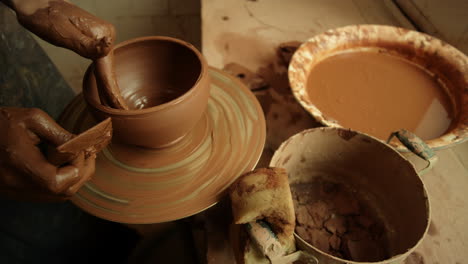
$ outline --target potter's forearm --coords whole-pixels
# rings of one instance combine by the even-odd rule
[[[92,59],[96,59],[105,56],[111,49],[115,36],[115,30],[112,24],[98,18],[75,5],[65,0],[0,0],[15,10],[19,22],[27,29],[41,38],[52,44],[72,50],[84,57]]]

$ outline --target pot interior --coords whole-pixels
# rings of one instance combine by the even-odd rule
[[[200,77],[202,70],[202,61],[193,48],[181,42],[166,38],[162,38],[148,37],[127,42],[117,45],[114,51],[115,70],[117,81],[123,97],[128,104],[130,109],[140,109],[160,105],[171,101],[181,96],[191,89],[197,82]],[[84,82],[90,86],[85,88],[93,101],[100,102],[96,87],[96,83],[93,71],[90,71]]]

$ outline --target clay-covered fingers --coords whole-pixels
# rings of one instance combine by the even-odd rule
[[[91,179],[95,172],[95,163],[96,155],[94,154],[89,157],[85,159],[84,160],[84,155],[85,154],[81,153],[80,154],[77,159],[76,159],[71,163],[75,165],[75,166],[79,168],[80,179],[68,189],[66,193],[71,196],[72,195],[76,193],[85,183]]]
[[[52,44],[72,50],[82,56],[91,59],[97,59],[107,55],[111,49],[115,38],[115,30],[113,25],[93,15],[73,4],[65,1],[50,1],[44,6],[38,7],[33,13],[23,12],[21,8],[16,9],[19,22],[26,28],[48,42]]]
[[[72,25],[80,32],[79,41],[75,42],[81,46],[74,49],[82,56],[92,59],[103,57],[109,53],[113,45],[115,38],[115,29],[113,25],[107,22],[94,17],[90,14],[87,14],[88,18],[78,17],[71,17],[69,20]]]
[[[74,135],[70,133],[59,125],[48,115],[43,111],[39,109],[35,108],[31,108],[26,110],[24,122],[27,128],[42,140],[44,140],[51,144],[55,146],[61,145],[74,137]]]
[[[37,146],[26,143],[21,145],[17,146],[19,156],[12,157],[12,162],[17,169],[25,174],[30,176],[32,180],[46,189],[52,194],[63,194],[67,191],[69,187],[78,182],[80,177],[79,172],[79,168],[73,165],[66,166],[58,168],[50,163],[44,156]]]

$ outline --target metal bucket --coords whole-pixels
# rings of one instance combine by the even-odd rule
[[[306,89],[307,79],[312,68],[322,60],[340,52],[353,50],[373,50],[384,51],[404,58],[424,68],[442,81],[447,94],[453,106],[454,116],[449,130],[439,137],[426,141],[429,147],[435,150],[445,148],[462,142],[468,139],[468,57],[452,46],[442,41],[423,33],[396,27],[379,25],[353,25],[327,31],[310,39],[300,46],[293,56],[288,71],[288,75],[292,91],[298,102],[318,121],[327,126],[336,127],[342,127],[336,120],[323,114],[309,98]],[[403,145],[392,142],[392,145],[400,151],[406,151]]]
[[[373,263],[399,263],[407,257],[420,243],[427,232],[430,220],[430,209],[428,196],[420,175],[430,168],[437,158],[430,149],[424,148],[424,142],[403,131],[396,134],[414,153],[428,161],[428,166],[421,172],[417,172],[412,164],[393,148],[377,139],[362,133],[344,129],[327,127],[306,130],[293,136],[283,143],[275,153],[270,163],[270,167],[282,167],[288,171],[290,185],[308,183],[319,177],[346,184],[358,193],[378,209],[379,215],[384,221],[385,230],[388,240],[388,249],[389,257]],[[348,260],[333,256],[308,243],[295,232],[295,236],[298,248],[314,256],[320,264],[365,263]]]

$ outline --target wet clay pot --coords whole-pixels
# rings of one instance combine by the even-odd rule
[[[311,183],[318,179],[346,185],[357,195],[359,194],[364,201],[376,209],[379,217],[383,221],[387,244],[386,250],[389,257],[372,263],[399,263],[404,259],[420,244],[428,229],[430,218],[430,210],[428,197],[423,182],[412,164],[394,149],[376,138],[360,133],[340,128],[317,128],[304,131],[293,136],[283,143],[275,153],[269,166],[285,168],[288,172],[290,185]],[[295,232],[297,247],[315,256],[320,264],[364,263],[333,256],[308,243]]]
[[[426,141],[431,149],[440,149],[465,141],[468,137],[468,57],[457,49],[442,41],[425,34],[397,27],[377,25],[354,25],[327,31],[308,40],[293,55],[289,68],[288,75],[293,93],[298,102],[317,120],[326,126],[337,127],[343,127],[339,122],[326,115],[317,107],[317,103],[309,98],[307,90],[307,83],[309,74],[314,66],[325,59],[337,54],[352,51],[370,51],[389,54],[402,58],[421,67],[442,84],[444,92],[447,94],[452,114],[452,121],[447,131],[440,136]],[[407,150],[400,144],[391,143],[401,151]],[[396,108],[400,102],[394,102]],[[400,95],[404,97],[405,93]],[[336,78],[340,78],[339,74]]]
[[[123,97],[129,106],[130,110],[113,109],[100,103],[94,71],[94,64],[90,65],[83,79],[83,91],[84,97],[93,115],[100,120],[111,116],[114,130],[114,140],[125,144],[151,148],[160,148],[169,146],[179,141],[188,134],[201,118],[206,109],[209,95],[210,83],[207,63],[198,50],[190,44],[180,40],[168,37],[151,36],[134,39],[115,45],[114,54],[116,77]]]

